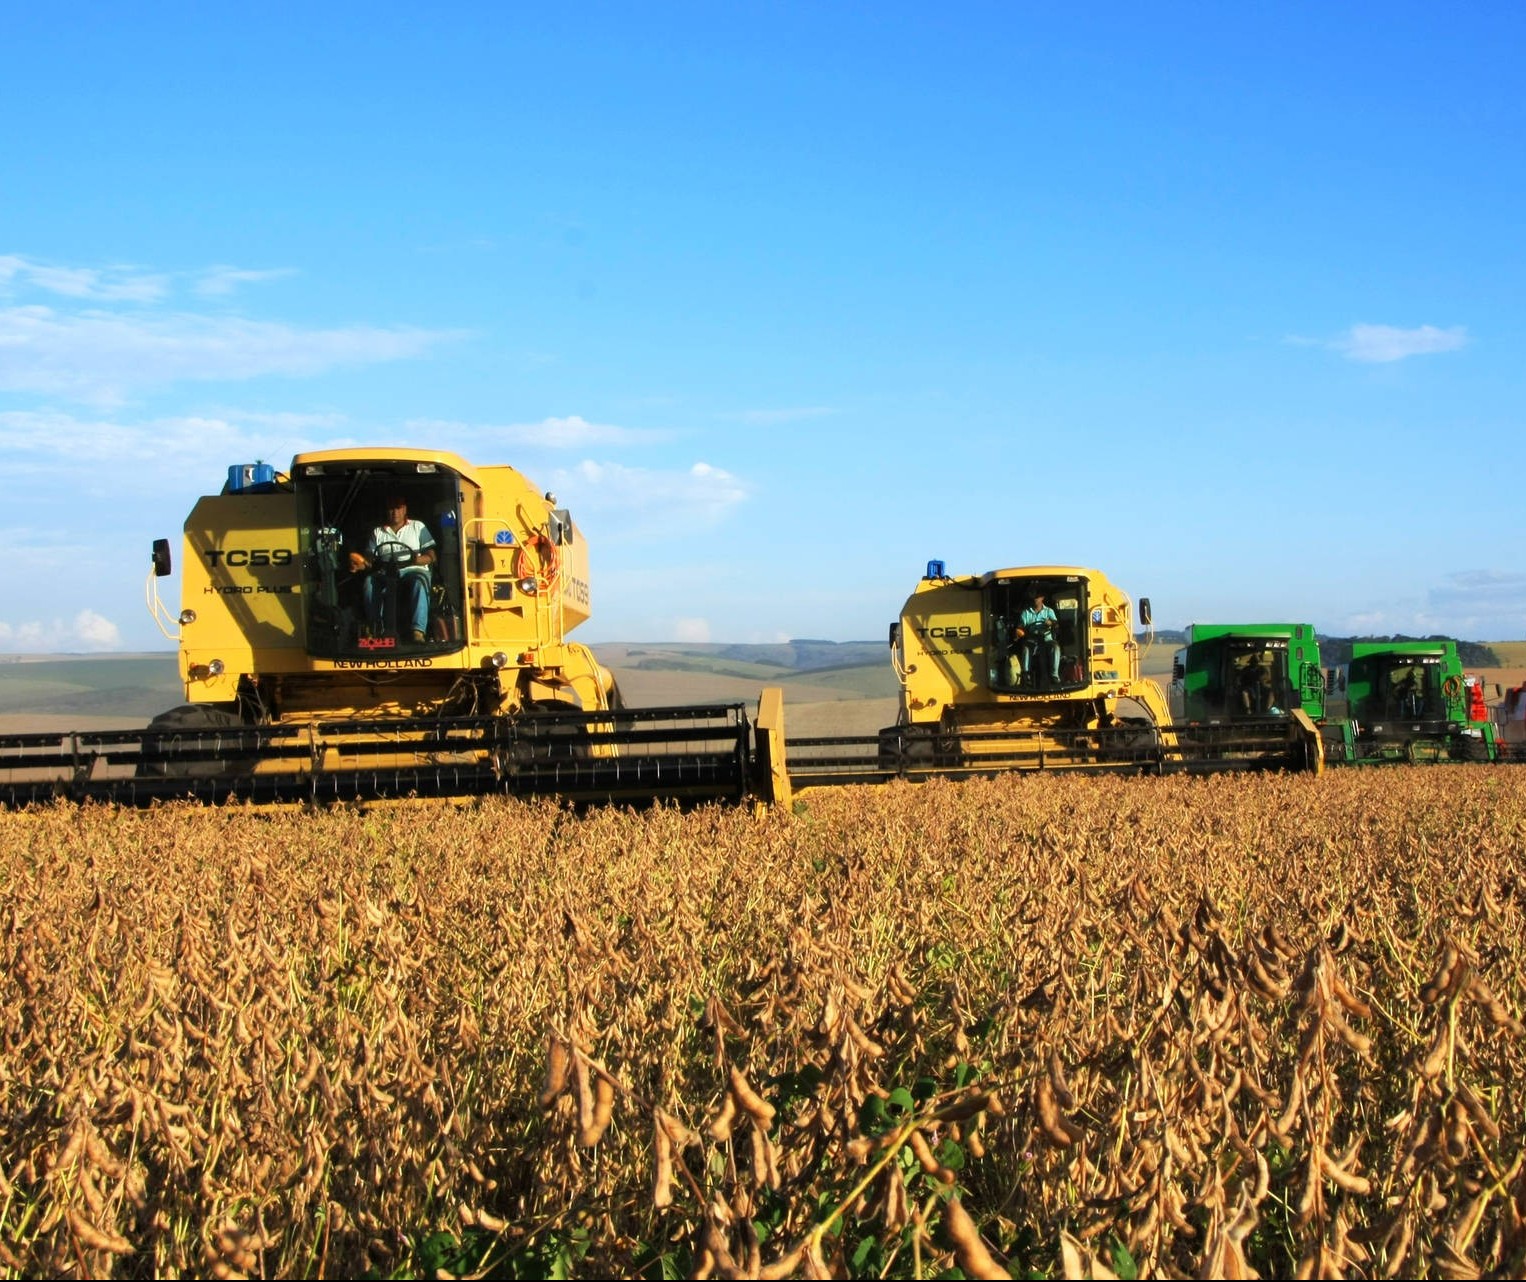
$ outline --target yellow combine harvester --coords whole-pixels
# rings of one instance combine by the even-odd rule
[[[890,630],[890,649],[901,688],[899,721],[873,737],[812,737],[785,740],[789,787],[1026,770],[1153,773],[1290,768],[1319,769],[1318,730],[1302,713],[1268,726],[1172,726],[1166,699],[1156,682],[1140,675],[1141,648],[1132,601],[1098,570],[1071,566],[1035,566],[997,570],[977,576],[950,576],[940,561],[932,561]],[[1137,626],[1150,628],[1149,601],[1139,601]]]
[[[179,647],[186,702],[139,730],[0,738],[0,798],[14,804],[61,795],[135,803],[180,796],[281,802],[507,792],[598,799],[741,797],[750,792],[747,720],[742,706],[625,709],[610,673],[567,634],[590,617],[588,549],[569,513],[510,466],[473,466],[454,454],[412,449],[300,453],[285,474],[266,464],[234,466],[221,493],[200,499],[185,522],[181,551],[181,608],[175,615],[158,599],[157,580],[172,571],[170,542],[154,543],[149,605]]]

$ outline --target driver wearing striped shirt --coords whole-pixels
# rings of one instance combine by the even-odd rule
[[[430,567],[436,559],[435,542],[424,522],[408,518],[406,498],[393,494],[385,501],[386,521],[373,530],[364,552],[350,553],[351,571],[358,573],[368,571],[364,591],[367,615],[373,629],[383,629],[390,604],[395,608],[399,627],[406,623],[412,642],[425,641],[432,574]],[[395,588],[399,599],[394,603],[388,601]]]

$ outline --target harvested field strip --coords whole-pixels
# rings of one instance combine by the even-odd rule
[[[67,807],[0,816],[0,1111],[0,1269],[11,1275],[333,1274],[468,1271],[746,1275],[1096,1273],[1518,1274],[1526,1264],[1526,1154],[1522,1150],[1526,783],[1518,771],[1464,766],[1301,777],[1081,780],[1025,777],[813,793],[794,815],[730,810],[570,813],[518,802],[306,814],[173,807],[142,813]]]

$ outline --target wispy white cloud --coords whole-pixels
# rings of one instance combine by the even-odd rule
[[[95,404],[117,404],[133,393],[182,381],[237,381],[266,375],[310,376],[338,367],[413,358],[458,334],[407,327],[389,328],[358,326],[327,329],[305,329],[281,323],[196,314],[128,315],[98,310],[69,314],[36,305],[0,309],[0,390],[59,395]]]
[[[1507,570],[1472,570],[1452,572],[1408,600],[1391,600],[1372,608],[1338,617],[1328,628],[1342,635],[1447,635],[1466,640],[1484,641],[1518,639],[1526,635],[1526,572]]]
[[[152,303],[162,301],[173,293],[177,284],[189,280],[193,292],[208,297],[226,296],[240,286],[294,275],[295,268],[252,269],[220,264],[189,273],[150,271],[131,265],[111,265],[103,267],[81,267],[42,262],[20,255],[0,255],[0,290],[15,293],[30,290],[83,301]]]
[[[678,618],[672,623],[670,631],[674,641],[693,643],[707,643],[711,641],[711,627],[709,621],[703,618]]]
[[[1499,640],[1526,637],[1526,573],[1516,571],[1472,570],[1451,573],[1445,581],[1428,589],[1427,603],[1432,619],[1448,621],[1434,628],[1470,639]]]
[[[574,514],[592,514],[599,522],[619,531],[621,538],[671,537],[714,526],[749,498],[750,487],[737,476],[701,461],[686,469],[668,471],[586,460],[575,467],[554,472],[550,478],[554,490],[565,497],[577,496]]]
[[[197,475],[210,485],[219,467],[264,459],[284,468],[296,452],[317,447],[342,447],[355,441],[335,435],[343,420],[337,416],[313,415],[248,414],[163,416],[135,422],[112,417],[85,417],[49,410],[0,412],[0,462],[12,476],[68,476],[87,492],[103,478],[122,475],[110,465],[126,465],[136,477]]]
[[[327,446],[329,434],[345,426],[348,421],[346,415],[331,412],[317,413],[291,411],[279,412],[252,411],[234,408],[227,408],[208,411],[215,417],[228,420],[246,429],[258,429],[260,433],[300,437],[307,439],[322,438]],[[345,442],[334,441],[336,446]]]
[[[30,621],[14,624],[0,621],[0,651],[19,653],[51,653],[89,651],[106,651],[121,648],[122,640],[118,625],[91,609],[82,609],[70,620]]]
[[[1466,327],[1458,326],[1444,329],[1429,325],[1408,329],[1384,325],[1355,324],[1346,333],[1327,344],[1331,349],[1339,352],[1351,360],[1366,363],[1389,363],[1415,356],[1458,350],[1470,341]]]
[[[295,274],[295,269],[287,268],[265,269],[243,269],[230,266],[218,265],[207,269],[200,274],[194,285],[195,292],[206,297],[221,297],[231,294],[240,286],[284,278]]]
[[[103,268],[83,268],[40,263],[19,255],[0,255],[0,289],[11,291],[26,287],[70,298],[103,302],[155,302],[166,296],[170,288],[170,278],[166,273],[148,272],[132,266],[110,266]]]
[[[549,417],[538,422],[498,425],[420,418],[407,421],[405,428],[410,436],[422,438],[468,453],[479,452],[483,444],[496,451],[505,448],[564,450],[647,445],[671,440],[674,434],[665,430],[629,428],[616,425],[591,423],[578,415],[563,417]]]

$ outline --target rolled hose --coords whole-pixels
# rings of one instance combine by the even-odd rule
[[[555,544],[545,533],[533,533],[518,548],[515,561],[515,578],[533,577],[548,586],[555,582],[559,572],[559,554]],[[533,569],[529,568],[529,559],[526,554],[532,546],[536,549],[538,566]]]

